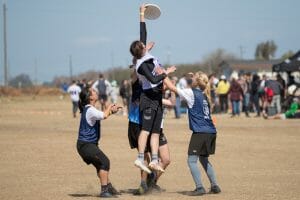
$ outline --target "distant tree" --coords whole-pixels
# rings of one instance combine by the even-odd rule
[[[291,57],[295,54],[294,53],[292,50],[287,51],[289,52],[284,53],[281,57],[281,59],[285,60],[286,59]]]
[[[258,60],[270,60],[273,56],[274,58],[275,53],[277,49],[277,46],[273,40],[268,41],[264,42],[258,44],[256,48],[255,54],[255,58]]]
[[[204,57],[202,64],[203,65],[206,67],[204,68],[208,74],[214,73],[219,74],[220,70],[219,65],[220,65],[222,61],[234,60],[238,57],[233,54],[226,52],[226,50],[222,49],[218,49],[216,50]]]
[[[21,74],[13,78],[9,81],[9,85],[15,87],[19,88],[23,88],[32,87],[33,85],[31,80],[29,76],[30,75],[25,74]]]

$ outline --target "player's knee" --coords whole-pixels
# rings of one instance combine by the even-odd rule
[[[104,155],[97,155],[95,160],[93,164],[94,164],[97,169],[97,171],[102,170],[109,171],[110,169],[110,160]]]
[[[107,157],[103,159],[102,158],[101,169],[108,171],[110,170],[110,161]]]
[[[161,160],[162,164],[166,167],[167,166],[171,163],[170,157],[165,157],[167,158],[162,158]]]

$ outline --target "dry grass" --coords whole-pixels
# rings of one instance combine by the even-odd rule
[[[85,165],[77,154],[75,147],[79,118],[73,119],[71,113],[71,104],[68,98],[63,100],[53,96],[37,96],[34,100],[30,97],[0,98],[0,199],[34,199],[96,199],[99,191],[99,184],[93,167]],[[215,169],[218,181],[222,189],[222,193],[217,195],[206,195],[199,198],[203,199],[273,199],[300,199],[300,125],[299,120],[271,121],[255,118],[248,119],[243,117],[232,119],[226,115],[216,116],[218,133],[216,154],[210,158]],[[167,171],[158,183],[167,191],[160,194],[152,194],[140,197],[124,194],[118,198],[122,199],[196,199],[197,197],[184,196],[179,192],[194,189],[194,185],[186,163],[187,149],[190,133],[185,117],[179,120],[173,119],[173,112],[167,116],[165,124],[165,132],[168,138],[172,162]],[[111,180],[118,189],[128,189],[137,187],[139,183],[139,170],[132,165],[136,155],[136,150],[129,149],[127,137],[127,118],[118,114],[102,122],[102,137],[100,145],[111,161]],[[203,174],[202,178],[206,187],[209,187],[207,177]]]

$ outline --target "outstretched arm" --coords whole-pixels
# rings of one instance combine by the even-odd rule
[[[145,45],[146,45],[147,35],[146,25],[144,17],[144,12],[146,9],[145,4],[142,4],[140,7],[140,42],[141,40],[144,44]]]

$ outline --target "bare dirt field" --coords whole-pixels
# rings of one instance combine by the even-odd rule
[[[165,133],[168,139],[171,156],[171,164],[158,183],[167,191],[159,194],[150,194],[146,196],[135,196],[125,193],[119,196],[119,199],[219,199],[225,200],[242,199],[300,199],[300,120],[265,120],[261,118],[247,118],[243,117],[231,119],[229,115],[216,115],[218,133],[216,155],[209,157],[215,169],[222,193],[215,195],[206,195],[199,197],[191,197],[180,194],[184,191],[191,190],[195,187],[186,162],[188,144],[190,136],[186,116],[179,120],[173,118],[174,114],[169,112],[165,122]],[[37,200],[46,199],[98,199],[99,185],[94,168],[85,164],[78,155],[75,147],[79,122],[79,117],[72,119],[70,98],[61,100],[57,97],[37,97],[33,99],[29,97],[0,98],[0,200],[21,199]],[[136,157],[136,151],[129,148],[127,136],[127,118],[121,115],[115,115],[102,122],[102,136],[100,144],[101,149],[107,154],[111,162],[110,180],[119,189],[126,190],[137,187],[139,183],[139,170],[132,165]],[[207,190],[210,187],[206,176],[201,168],[203,182]]]

